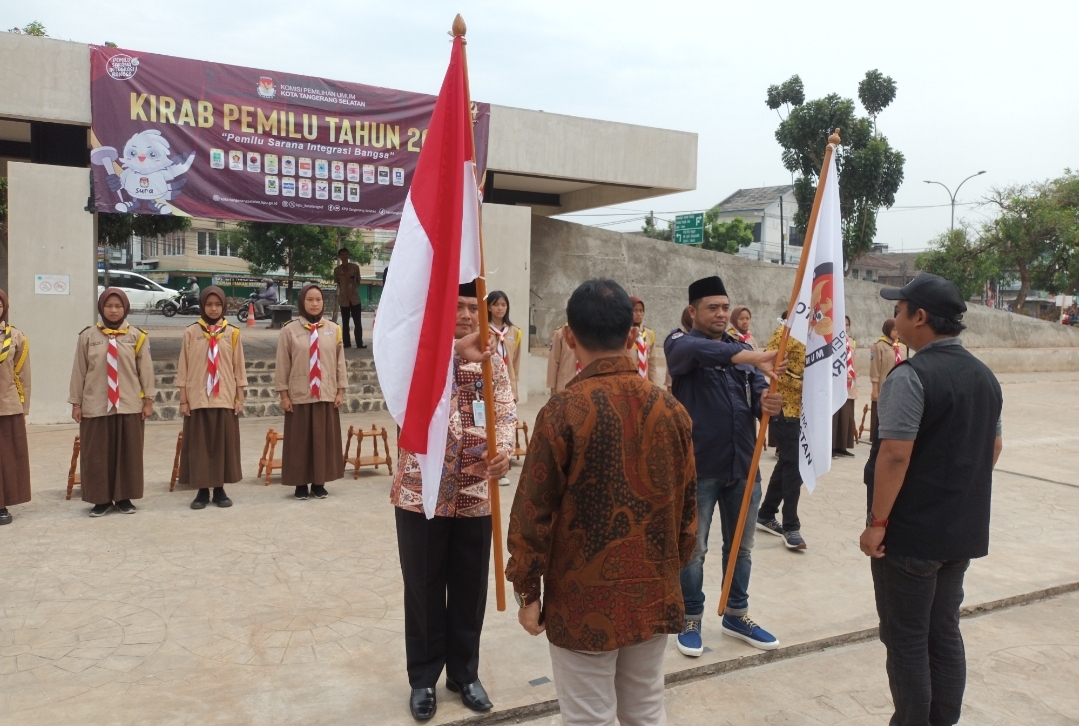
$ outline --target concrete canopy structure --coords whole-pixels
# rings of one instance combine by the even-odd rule
[[[533,243],[532,215],[549,216],[691,190],[696,186],[697,134],[492,105],[483,222],[489,289],[503,289],[511,300],[515,321],[528,332],[531,306],[531,250]],[[0,32],[0,159],[0,175],[6,175],[7,162],[26,162],[88,168],[88,128],[91,122],[89,47],[84,44]],[[32,245],[33,218],[13,228],[11,245]],[[30,301],[12,300],[18,324],[36,326]],[[51,205],[81,210],[86,204],[86,193],[49,201]],[[34,399],[65,396],[67,392],[38,385]],[[0,284],[6,284],[6,258],[0,265]],[[13,206],[10,212],[13,218],[31,211]],[[55,331],[74,340],[77,329]],[[92,266],[82,272],[90,280],[97,275]],[[70,318],[83,320],[81,313]]]

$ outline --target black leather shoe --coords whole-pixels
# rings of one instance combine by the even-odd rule
[[[472,683],[466,684],[460,684],[447,677],[446,684],[447,689],[453,692],[460,692],[463,704],[469,709],[480,712],[484,712],[492,709],[493,705],[481,683],[478,679]]]
[[[425,721],[430,719],[434,716],[437,709],[435,690],[434,688],[413,688],[411,692],[409,706],[412,717],[419,721]]]

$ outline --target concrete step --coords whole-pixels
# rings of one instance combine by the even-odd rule
[[[384,410],[385,406],[372,359],[358,359],[347,361],[348,386],[342,408],[342,412],[355,413]],[[245,399],[245,417],[282,416],[273,382],[276,366],[274,361],[255,360],[246,362],[248,382]],[[154,364],[157,392],[155,399],[155,409],[151,420],[173,420],[179,417],[179,390],[175,383],[177,363],[166,361]]]

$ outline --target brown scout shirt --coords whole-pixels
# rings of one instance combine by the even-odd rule
[[[870,346],[870,382],[881,384],[896,365],[895,358],[895,347],[891,340],[881,336]],[[901,357],[905,360],[909,357],[909,349],[900,342],[899,347]]]
[[[577,374],[576,370],[577,360],[576,355],[572,349],[565,343],[563,335],[564,326],[555,330],[552,334],[549,349],[547,373],[547,387],[555,393],[562,392]]]
[[[175,385],[185,388],[187,402],[191,409],[212,408],[234,408],[237,397],[237,387],[247,387],[247,380],[243,347],[239,329],[233,325],[226,325],[218,342],[218,365],[219,391],[216,397],[206,392],[207,380],[207,362],[209,343],[208,334],[197,321],[186,328],[184,332]]]
[[[337,287],[337,304],[342,307],[349,307],[360,304],[359,288],[361,281],[361,273],[359,265],[353,262],[339,264],[334,270],[334,280]]]
[[[626,356],[618,355],[593,361],[564,392],[552,396],[539,413],[510,515],[506,575],[517,592],[536,595],[542,580],[548,639],[557,647],[590,652],[609,651],[650,639],[653,635],[683,631],[684,608],[679,571],[693,557],[697,528],[696,472],[690,415],[672,395],[641,377]]]
[[[125,322],[120,329],[127,331],[116,338],[118,351],[118,378],[120,399],[117,409],[108,410],[108,373],[107,360],[108,338],[96,324],[81,331],[77,342],[71,377],[68,402],[73,405],[81,405],[83,416],[89,418],[117,414],[133,414],[142,412],[143,398],[153,398],[156,394],[155,382],[148,336],[143,342],[137,355],[134,350],[143,331]]]
[[[276,392],[287,392],[293,404],[307,404],[319,402],[333,402],[339,389],[347,389],[348,381],[340,326],[323,318],[319,332],[319,355],[321,374],[320,396],[318,400],[311,397],[309,371],[309,349],[310,331],[300,319],[294,320],[283,327],[278,342],[274,383]]]
[[[0,364],[0,417],[19,414],[28,414],[30,405],[31,379],[30,361],[28,352],[18,375],[23,390],[22,401],[15,380],[15,368],[29,344],[26,337],[14,327],[10,327],[11,343],[7,356]],[[5,328],[0,328],[0,346],[6,336]]]

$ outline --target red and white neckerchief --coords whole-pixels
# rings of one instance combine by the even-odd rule
[[[645,338],[644,330],[642,329],[638,336],[636,341],[637,361],[637,367],[639,375],[643,378],[647,379],[648,375],[648,357],[647,342]]]
[[[222,325],[207,325],[201,318],[199,322],[208,340],[206,393],[215,397],[219,395],[220,387],[218,342],[224,333],[228,324],[225,320]]]
[[[854,387],[856,379],[856,374],[852,348],[851,343],[849,338],[847,338],[846,343],[847,384],[848,391]]]
[[[312,324],[304,322],[303,327],[310,331],[309,342],[309,375],[310,391],[313,398],[320,399],[322,379],[321,381],[321,374],[318,337],[322,322]]]
[[[904,361],[903,360],[900,350],[900,345],[898,341],[892,343],[895,359],[895,364],[897,365]]]
[[[98,327],[108,339],[107,353],[106,357],[107,363],[108,393],[107,412],[118,409],[120,394],[118,376],[118,352],[117,337],[127,333],[127,329],[110,329],[98,322]]]
[[[740,342],[744,343],[748,343],[751,336],[751,332],[742,333],[736,328],[731,328],[734,335]]]
[[[505,326],[500,330],[496,328],[493,324],[489,324],[489,329],[498,339],[498,353],[507,364],[509,363],[508,359],[508,355],[505,342],[505,336],[509,333],[510,329],[509,326]]]
[[[576,360],[575,367],[575,373],[579,375],[582,371],[582,367],[580,362]]]

